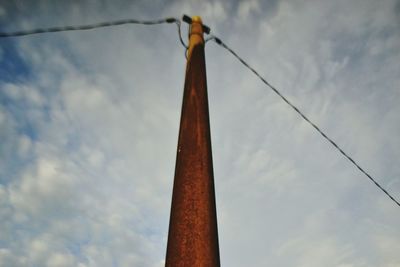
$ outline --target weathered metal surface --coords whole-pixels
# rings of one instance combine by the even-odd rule
[[[176,163],[168,239],[166,261],[165,265],[169,267],[209,267],[220,266],[215,196],[212,160],[211,142],[208,103],[202,23],[200,17],[193,17],[191,29],[182,109]]]

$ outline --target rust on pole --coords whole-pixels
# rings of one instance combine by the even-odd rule
[[[167,249],[165,267],[209,267],[220,266],[215,195],[212,160],[211,142],[209,116],[204,49],[203,27],[201,17],[192,17],[184,90],[178,144],[169,228]]]

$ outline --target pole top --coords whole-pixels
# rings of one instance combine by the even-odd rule
[[[183,21],[189,24],[193,24],[192,23],[194,19],[197,23],[201,23],[202,25],[203,31],[204,33],[209,34],[210,34],[210,28],[206,25],[202,24],[202,23],[201,17],[197,16],[192,17],[192,18],[187,15],[184,14],[182,18]]]
[[[202,24],[202,20],[200,16],[193,16],[192,19],[192,23],[198,23]]]
[[[204,36],[203,38],[204,33],[202,21],[200,16],[193,16],[191,19],[190,31],[189,36],[188,58],[188,61],[190,58],[194,47],[199,45],[204,46]]]

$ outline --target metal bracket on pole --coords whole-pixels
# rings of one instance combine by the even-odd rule
[[[189,24],[192,24],[192,18],[184,14],[182,18],[183,21]],[[211,31],[209,27],[208,26],[203,24],[202,26],[203,30],[204,33],[209,34],[210,34],[210,30]]]

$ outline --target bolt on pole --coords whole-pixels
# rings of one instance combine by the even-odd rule
[[[169,228],[167,249],[165,267],[216,267],[220,266],[216,208],[212,158],[206,74],[203,29],[203,25],[200,17],[194,16],[191,22],[185,82],[178,143]]]

